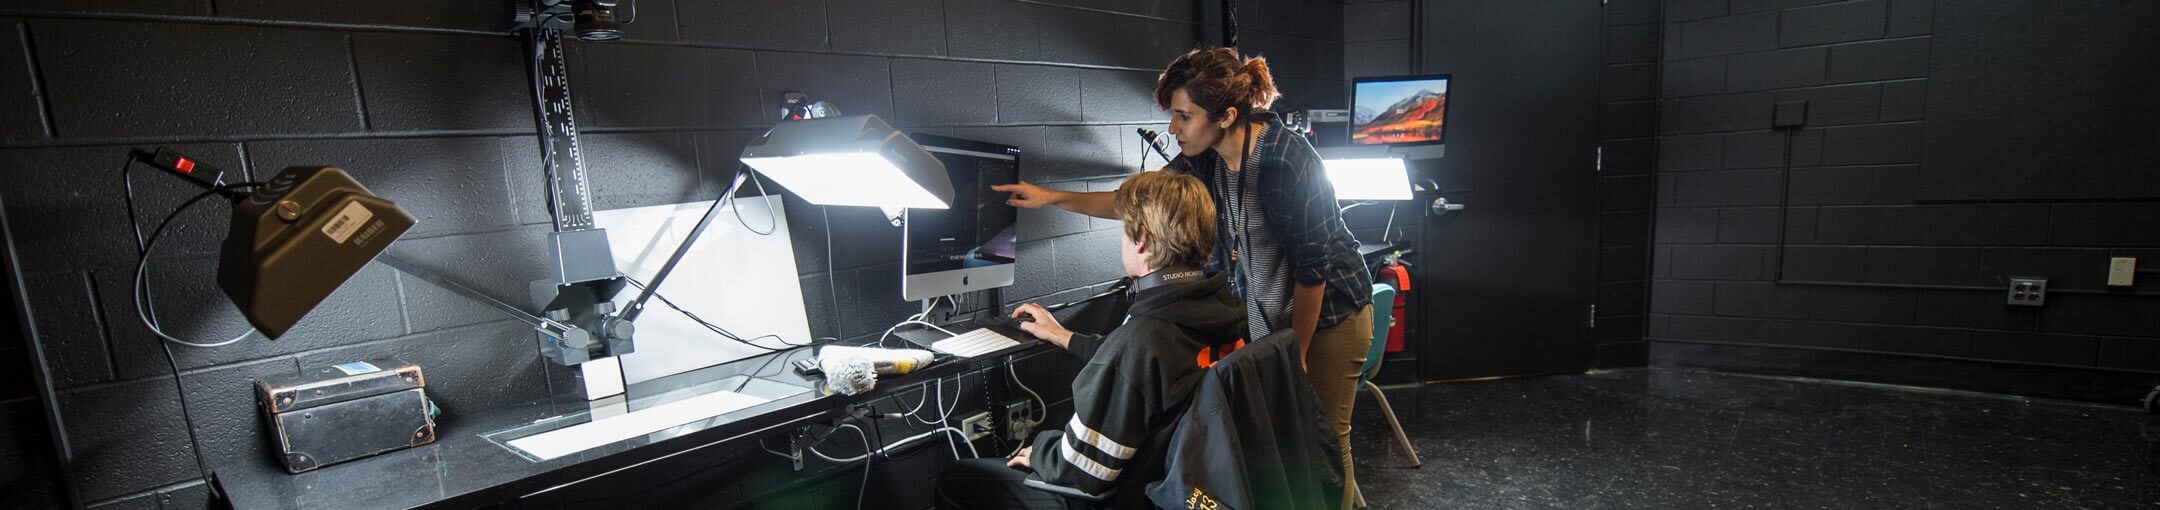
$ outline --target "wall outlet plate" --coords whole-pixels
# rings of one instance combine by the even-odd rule
[[[2110,265],[2108,273],[2107,285],[2114,287],[2129,287],[2134,285],[2137,262],[2137,258],[2127,257],[2115,257],[2110,259]]]
[[[1032,418],[1036,415],[1035,402],[1031,400],[1019,400],[1007,403],[1002,406],[1005,426],[1005,439],[1009,441],[1026,442],[1035,424]]]
[[[993,434],[995,429],[989,412],[983,411],[962,419],[959,428],[969,441],[979,440]]]
[[[2018,306],[2037,307],[2044,306],[2046,294],[2047,279],[2036,277],[2012,277],[2008,289],[2007,306]]]

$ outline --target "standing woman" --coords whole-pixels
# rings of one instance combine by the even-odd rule
[[[1173,114],[1168,131],[1176,137],[1181,153],[1165,170],[1189,173],[1205,183],[1216,204],[1219,230],[1216,261],[1228,261],[1233,288],[1247,301],[1250,339],[1287,327],[1298,333],[1305,366],[1341,444],[1345,483],[1345,509],[1357,495],[1348,436],[1358,374],[1372,339],[1371,277],[1338,210],[1336,195],[1316,151],[1307,140],[1286,128],[1277,115],[1265,110],[1279,96],[1264,58],[1244,58],[1230,48],[1195,49],[1174,60],[1161,74],[1153,94],[1159,106]],[[1012,193],[1011,204],[1032,209],[1048,205],[1095,217],[1116,218],[1112,192],[1073,192],[1048,189],[1022,182],[993,189]]]

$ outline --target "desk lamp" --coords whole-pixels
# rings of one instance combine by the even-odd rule
[[[219,253],[217,283],[251,325],[267,337],[278,338],[416,223],[416,218],[392,202],[373,194],[344,171],[334,167],[296,166],[283,169],[268,182],[226,185],[222,169],[161,147],[154,152],[134,150],[129,157],[209,190],[195,200],[218,194],[232,201],[232,221]],[[163,223],[150,239],[154,243],[164,227]],[[148,265],[147,252],[137,266]],[[236,190],[253,187],[251,194]],[[137,282],[143,278],[138,267]]]

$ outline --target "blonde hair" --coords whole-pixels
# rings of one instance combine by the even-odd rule
[[[1180,264],[1197,266],[1207,264],[1212,257],[1217,232],[1215,206],[1203,183],[1193,176],[1172,171],[1153,171],[1138,174],[1125,181],[1114,194],[1114,209],[1123,220],[1123,232],[1128,238],[1148,245],[1147,263],[1158,269]]]

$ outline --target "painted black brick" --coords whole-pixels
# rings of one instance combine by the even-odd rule
[[[1350,4],[1343,7],[1345,27],[1356,27],[1342,32],[1346,42],[1410,39],[1412,25],[1415,21],[1410,17],[1411,9],[1409,1],[1378,2]],[[1624,0],[1625,6],[1608,6],[1608,14],[1623,8],[1631,11],[1630,18],[1639,17],[1644,4],[1648,4],[1651,20],[1632,23],[1614,23],[1620,25],[1655,23],[1656,2],[1647,0]]]
[[[1678,22],[1713,17],[1724,16],[1727,12],[1727,0],[1671,0],[1666,7],[1666,22]]]
[[[1683,245],[1671,247],[1672,267],[1672,277],[1679,279],[1748,280],[1760,279],[1767,274],[1763,266],[1764,248],[1752,246]]]
[[[997,93],[997,121],[1007,123],[1038,122],[1076,122],[1081,120],[1081,92],[1079,71],[1071,68],[1043,66],[1011,65],[999,65],[995,69]],[[965,98],[971,101],[979,101],[979,98]]]
[[[780,108],[781,94],[785,92],[803,92],[816,99],[832,102],[849,115],[872,114],[885,118],[893,117],[890,60],[878,57],[770,52],[760,51],[755,56],[756,78],[763,112],[777,112]]]
[[[915,55],[946,55],[943,5],[939,0],[826,0],[825,5],[833,49],[841,51]]]
[[[12,78],[0,80],[0,142],[12,143],[46,138],[44,110],[32,79],[31,65],[23,44],[24,38],[20,36],[23,26],[19,19],[0,19],[0,26],[16,37],[8,37],[0,41],[0,70],[14,73]]]
[[[1692,136],[1671,136],[1660,139],[1658,163],[1661,171],[1709,170],[1719,168],[1724,144],[1721,137],[1716,135],[1696,135]]]
[[[70,19],[41,19],[30,22],[58,138],[145,136],[251,135],[356,132],[362,127],[346,38],[330,32],[221,25],[198,25]],[[119,69],[159,75],[156,81],[124,79]]]
[[[1866,268],[1866,248],[1834,246],[1789,246],[1785,249],[1784,278],[1791,281],[1836,282],[1854,282],[1863,281]]]
[[[991,64],[911,59],[897,59],[891,64],[896,125],[986,124],[998,121],[998,101],[984,101],[990,97],[998,97],[997,66]]]
[[[1830,82],[1837,83],[1923,77],[1927,74],[1930,38],[1918,37],[1835,46],[1831,48],[1829,75]]]
[[[1916,304],[1916,291],[1901,289],[1824,287],[1810,292],[1810,318],[1815,320],[1885,324],[1911,324],[1915,320]]]
[[[1609,64],[1647,62],[1657,59],[1659,38],[1658,27],[1651,25],[1614,27],[1606,29],[1605,62]]]
[[[1933,8],[1933,0],[1891,0],[1889,10],[1886,35],[1890,37],[1899,37],[1929,34],[1932,30]]]
[[[1843,42],[1882,38],[1885,32],[1888,0],[1862,0],[1786,10],[1781,13],[1779,34],[1781,46],[1789,47]]]
[[[529,128],[534,122],[530,94],[501,93],[506,86],[527,81],[522,45],[511,39],[423,34],[366,33],[353,36],[353,49],[371,129],[389,131],[504,129]]]
[[[1871,123],[1880,120],[1880,113],[1885,102],[1880,85],[1860,84],[1785,91],[1779,92],[1776,102],[1781,103],[1796,101],[1806,101],[1806,125],[1811,126],[1832,126]]]
[[[1910,80],[1883,84],[1880,113],[1880,120],[1887,122],[1914,120],[1922,120],[1925,109],[1926,80]]]
[[[1725,82],[1727,75],[1725,56],[1677,61],[1668,61],[1663,63],[1663,92],[1666,97],[1679,97],[1721,93],[1725,91]]]
[[[2081,366],[2093,366],[2097,364],[2100,348],[2100,338],[2087,336],[2042,334],[2029,332],[2010,332],[1983,331],[1972,334],[1972,353],[1975,357],[2026,362]]]
[[[1607,26],[1618,26],[1648,24],[1654,24],[1660,22],[1661,7],[1660,0],[1619,0],[1607,2],[1605,6],[1606,17],[1605,22]],[[1406,9],[1402,13],[1406,19],[1408,13]],[[1408,2],[1395,2],[1406,6]],[[1363,4],[1354,4],[1348,7],[1355,7]]]
[[[1716,241],[1722,243],[1764,244],[1777,242],[1778,229],[1781,221],[1779,208],[1771,207],[1720,209],[1718,215]]]
[[[1707,208],[1670,208],[1659,210],[1656,219],[1656,241],[1665,244],[1679,243],[1684,244],[1697,244],[1714,242],[1717,236],[1718,218],[1718,210]]]
[[[1651,286],[1651,311],[1655,313],[1691,315],[1710,315],[1713,310],[1715,282],[1710,282],[1679,280],[1654,280]]]
[[[1715,290],[1715,314],[1723,316],[1730,316],[1787,319],[1802,319],[1807,316],[1814,287],[1782,285],[1765,282],[1717,282]]]
[[[696,42],[765,49],[815,50],[832,48],[827,32],[826,2],[720,2],[684,1],[676,3],[677,16],[682,39]]]
[[[1823,83],[1825,79],[1828,50],[1824,48],[1800,48],[1787,50],[1745,54],[1728,57],[1726,85],[1731,92],[1742,92],[1811,86]]]
[[[951,56],[959,57],[1034,60],[1041,55],[1038,17],[1051,8],[1003,0],[946,0],[944,7],[945,11],[946,41]]]
[[[1914,163],[1920,162],[1922,125],[1915,123],[1899,123],[1828,128],[1824,130],[1823,163],[1831,165],[1847,165]]]
[[[1777,12],[1763,12],[1687,22],[1679,24],[1680,57],[1686,58],[1747,53],[1773,49],[1777,47]]]

